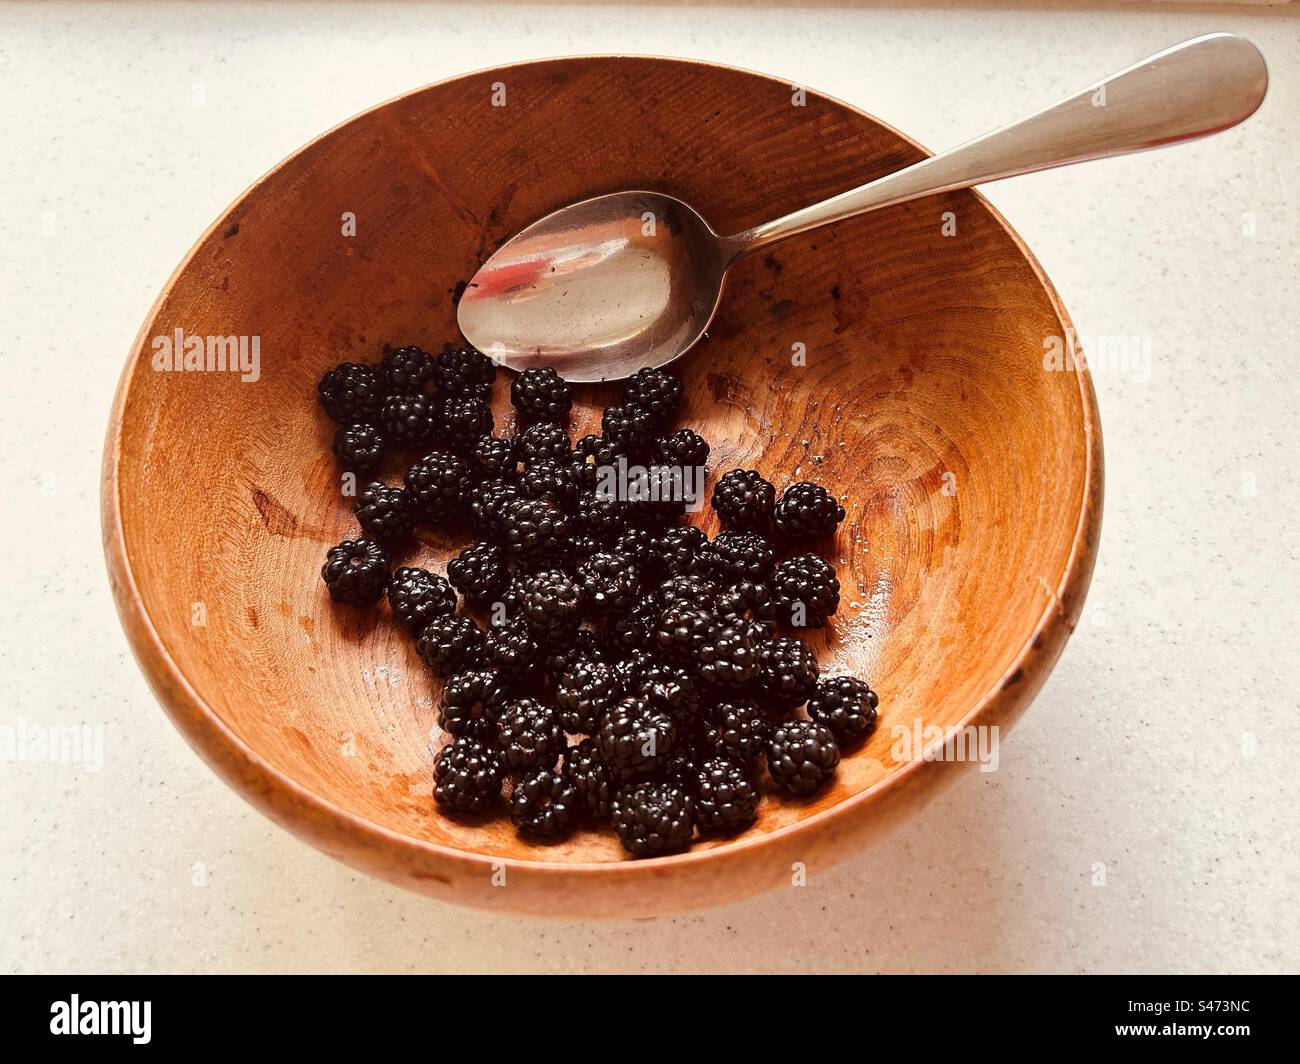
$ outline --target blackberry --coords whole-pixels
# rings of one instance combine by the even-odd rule
[[[633,694],[645,700],[651,708],[666,714],[681,728],[688,729],[695,725],[699,715],[701,699],[699,690],[688,669],[675,663],[653,659],[639,670],[639,676],[631,690]]]
[[[387,392],[378,370],[374,367],[344,362],[324,374],[318,384],[318,397],[327,414],[334,420],[342,424],[376,421],[380,416],[383,402]]]
[[[627,697],[618,702],[607,714],[595,737],[597,749],[616,779],[627,780],[650,775],[661,766],[671,751],[676,732],[673,720],[661,710],[654,708],[643,698]]]
[[[864,681],[850,676],[839,676],[829,678],[818,684],[806,707],[809,718],[827,727],[841,744],[848,745],[868,735],[875,727],[877,720],[878,695]]]
[[[758,683],[764,696],[774,708],[792,709],[806,702],[815,690],[818,679],[818,667],[813,653],[798,639],[782,637],[760,644],[758,655]]]
[[[390,608],[399,622],[409,630],[418,632],[436,617],[453,614],[458,603],[455,592],[443,577],[418,567],[401,567],[394,572],[387,591]]]
[[[471,481],[470,469],[464,459],[445,451],[432,451],[422,457],[409,468],[403,480],[421,517],[432,523],[441,523],[455,516],[460,512]]]
[[[784,624],[794,627],[821,628],[838,607],[840,587],[834,567],[822,558],[812,554],[801,554],[781,562],[776,568],[771,581],[772,601],[776,614]]]
[[[577,474],[567,461],[559,461],[552,459],[539,459],[529,463],[519,477],[519,485],[526,494],[536,497],[550,497],[567,509],[571,509],[576,505],[579,489]]]
[[[557,682],[569,668],[581,661],[605,661],[604,651],[597,642],[592,631],[585,629],[579,629],[569,642],[548,649],[544,664],[547,674]]]
[[[443,689],[439,718],[439,723],[444,730],[454,735],[471,734],[496,739],[496,727],[503,709],[510,697],[511,683],[502,672],[491,667],[458,672],[448,678]]]
[[[490,358],[471,346],[453,347],[449,345],[434,359],[434,374],[443,393],[448,396],[468,396],[481,399],[486,397],[496,376],[496,366]]]
[[[596,731],[602,718],[612,707],[620,692],[619,677],[613,666],[600,660],[579,659],[566,668],[556,684],[555,695],[561,728],[568,733],[590,735]]]
[[[510,800],[510,819],[520,833],[544,840],[554,840],[570,833],[585,799],[567,771],[544,768],[526,776],[515,785]]]
[[[735,698],[728,701],[718,701],[704,710],[704,735],[707,742],[720,754],[743,763],[753,763],[765,750],[772,729],[766,713],[756,702],[745,698]]]
[[[696,648],[695,657],[699,678],[702,682],[719,687],[738,688],[748,684],[756,677],[758,652],[748,631],[741,624],[712,624],[703,642]]]
[[[434,377],[435,366],[433,358],[415,345],[396,348],[388,348],[380,364],[379,370],[384,383],[391,393],[412,394],[423,392],[426,384]]]
[[[611,803],[611,821],[624,849],[634,857],[650,857],[682,851],[689,847],[693,830],[694,812],[692,799],[684,787],[674,782],[643,782],[619,789]]]
[[[510,392],[512,402],[521,415],[532,420],[562,423],[569,413],[572,403],[570,384],[559,376],[552,367],[524,369],[512,382]]]
[[[691,604],[677,603],[666,608],[661,614],[654,633],[655,645],[668,656],[686,662],[695,662],[701,648],[711,637],[717,622],[710,611]]]
[[[369,472],[379,464],[383,457],[386,443],[381,432],[373,425],[364,422],[341,426],[336,432],[333,439],[332,450],[344,470],[360,473]]]
[[[569,522],[566,514],[550,499],[522,498],[506,505],[498,520],[502,543],[508,553],[525,560],[553,560],[565,554],[569,532]]]
[[[469,487],[465,493],[472,526],[479,535],[485,538],[500,538],[502,531],[502,521],[508,508],[524,496],[518,485],[502,479],[491,479]]]
[[[461,736],[443,748],[436,758],[434,768],[434,796],[437,803],[453,813],[478,814],[490,809],[500,799],[503,771],[498,755],[488,743],[476,736]]]
[[[708,542],[706,534],[698,527],[691,525],[681,525],[666,530],[653,540],[651,553],[662,572],[671,578],[693,573],[700,552]]]
[[[498,601],[509,579],[509,572],[503,550],[498,546],[485,542],[479,542],[463,549],[446,564],[447,574],[451,584],[472,604],[482,606]]]
[[[462,616],[449,615],[434,618],[419,634],[416,640],[416,649],[422,659],[436,676],[443,678],[477,664],[484,642],[484,634],[473,620]]]
[[[578,584],[567,574],[560,569],[546,569],[531,576],[525,581],[521,605],[523,615],[529,626],[539,637],[552,643],[561,641],[579,627],[582,598]]]
[[[657,589],[657,599],[664,609],[679,605],[712,611],[716,608],[721,590],[713,581],[698,575],[685,575],[670,578],[662,582]]]
[[[701,832],[713,834],[734,834],[752,825],[757,818],[757,809],[761,795],[744,767],[723,757],[715,757],[704,761],[696,770],[692,781],[695,813]]]
[[[416,518],[416,508],[413,498],[405,489],[390,487],[377,480],[366,485],[359,495],[355,513],[362,529],[369,538],[386,543],[390,543],[407,535],[413,530]]]
[[[629,485],[628,515],[631,520],[651,530],[656,534],[675,524],[685,512],[689,500],[685,496],[688,485],[668,467],[652,466],[647,470],[644,488],[639,484]]]
[[[593,740],[588,737],[565,752],[564,761],[573,785],[577,788],[581,802],[590,816],[599,821],[608,820],[610,813],[610,807],[615,789],[611,774],[601,758]]]
[[[564,748],[563,734],[559,727],[554,709],[530,698],[522,698],[507,703],[501,711],[498,723],[498,741],[503,764],[508,772],[519,773],[538,768],[550,768]]]
[[[840,758],[839,748],[831,731],[822,724],[805,720],[794,720],[776,725],[769,740],[767,752],[768,771],[781,789],[796,797],[808,796],[818,789],[833,775]]]
[[[377,543],[366,539],[344,541],[328,551],[326,561],[322,568],[322,576],[332,600],[355,606],[362,606],[376,601],[383,593],[390,579],[390,559],[384,548]]]
[[[775,554],[773,547],[762,535],[754,531],[727,530],[719,533],[709,545],[700,552],[700,561],[709,573],[725,584],[730,584],[743,580],[758,582],[766,580],[770,576],[773,569]]]
[[[494,424],[491,408],[483,399],[467,395],[454,395],[446,398],[442,404],[442,431],[449,446],[454,450],[467,452],[471,451],[482,436],[491,434]]]
[[[659,426],[653,414],[644,408],[630,405],[606,407],[602,416],[602,437],[622,455],[639,458],[645,456],[651,448],[656,430]]]
[[[641,586],[640,571],[636,562],[627,553],[598,551],[577,567],[576,578],[585,604],[600,615],[626,611],[638,598]]]
[[[735,469],[723,475],[715,485],[712,496],[712,506],[725,527],[736,529],[759,529],[765,527],[771,518],[775,502],[775,487],[755,470]]]
[[[503,623],[490,626],[485,636],[482,653],[484,661],[513,675],[522,675],[537,667],[544,657],[545,649],[534,634],[523,617],[515,617]]]
[[[659,463],[684,469],[701,468],[705,466],[710,452],[710,446],[701,436],[689,429],[679,429],[669,435],[656,440],[653,449],[654,458]]]
[[[512,440],[516,458],[523,463],[528,464],[542,459],[567,460],[571,452],[569,437],[563,428],[555,424],[547,422],[538,422],[517,433]]]
[[[792,539],[807,540],[820,538],[832,534],[845,516],[844,508],[820,485],[809,482],[799,482],[786,488],[775,508],[773,520],[778,531]]]
[[[627,530],[627,508],[625,503],[615,498],[596,494],[579,494],[574,516],[575,530],[589,535],[599,542],[611,543]]]
[[[512,441],[486,433],[478,439],[470,450],[469,456],[473,466],[489,477],[499,477],[516,473],[517,462]]]
[[[651,646],[655,627],[662,611],[652,599],[637,600],[624,610],[610,613],[600,633],[600,640],[604,646],[615,652],[622,654]]]
[[[579,439],[574,447],[573,455],[588,463],[594,468],[615,466],[620,457],[626,457],[626,453],[610,440],[598,434],[589,434]]]
[[[662,427],[677,417],[681,406],[683,387],[680,381],[671,373],[661,368],[644,368],[628,378],[625,387],[625,403],[646,410],[652,417],[656,425]]]
[[[740,580],[723,589],[716,600],[716,612],[725,622],[736,623],[745,622],[752,637],[767,639],[772,637],[776,630],[776,612],[770,584],[762,581]]]
[[[621,688],[628,692],[633,692],[638,688],[646,674],[656,660],[654,654],[647,649],[636,648],[628,650],[614,665]]]
[[[425,444],[438,429],[437,404],[433,398],[425,395],[393,394],[384,399],[380,415],[384,433],[389,442],[395,446],[409,448]]]
[[[651,531],[644,528],[632,526],[627,528],[617,536],[612,548],[613,553],[637,564],[644,564],[650,561],[654,553],[655,537]]]

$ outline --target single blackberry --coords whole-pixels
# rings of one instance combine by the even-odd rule
[[[472,604],[482,606],[497,601],[504,590],[510,576],[503,550],[499,546],[486,542],[478,542],[462,550],[446,564],[447,574],[451,584]]]
[[[377,601],[384,592],[390,578],[390,560],[388,554],[380,544],[367,539],[346,540],[328,551],[326,561],[322,568],[322,577],[332,600],[355,606],[362,606]]]
[[[699,680],[717,687],[734,688],[746,686],[756,677],[758,652],[749,633],[742,624],[714,624],[709,629],[704,641],[696,648],[695,659]]]
[[[712,575],[724,584],[732,584],[740,580],[763,581],[769,577],[773,569],[775,554],[773,547],[762,535],[754,531],[727,530],[719,533],[707,547],[701,550],[699,558],[701,564]]]
[[[839,748],[831,731],[822,724],[805,720],[794,720],[777,724],[774,728],[767,749],[768,770],[777,785],[792,796],[801,797],[811,794],[818,789],[833,775],[840,758]]]
[[[508,677],[498,670],[491,668],[475,668],[453,674],[447,680],[443,688],[439,719],[440,727],[454,735],[475,734],[495,741],[497,724],[502,710],[510,698],[512,686]]]
[[[496,374],[496,366],[490,358],[471,346],[455,347],[449,345],[434,359],[434,373],[439,386],[446,396],[467,396],[482,399],[489,393]]]
[[[602,718],[612,707],[621,691],[618,675],[613,666],[601,660],[579,659],[567,667],[556,684],[555,695],[561,728],[568,733],[590,735],[596,731]]]
[[[694,663],[701,649],[711,638],[717,623],[712,613],[707,609],[686,603],[677,603],[666,608],[661,614],[655,628],[654,641],[659,650],[670,657],[682,662]]]
[[[692,729],[698,722],[701,703],[701,694],[689,668],[672,662],[653,659],[640,669],[640,674],[630,692],[644,700],[652,709],[665,713],[683,730]]]
[[[553,500],[538,498],[522,498],[506,505],[498,520],[501,542],[509,554],[522,559],[554,561],[565,554],[570,530],[568,517]]]
[[[558,682],[567,669],[581,661],[605,661],[605,652],[597,641],[593,632],[587,629],[579,629],[568,642],[547,648],[544,664],[545,670],[552,680]]]
[[[610,813],[610,807],[615,788],[611,774],[601,757],[593,740],[587,737],[576,746],[567,749],[564,760],[573,784],[577,789],[582,803],[589,815],[597,821],[608,820]]]
[[[573,520],[575,531],[589,535],[598,542],[612,543],[628,529],[626,504],[619,499],[599,494],[579,494]]]
[[[667,529],[654,539],[650,552],[661,572],[670,578],[687,575],[694,571],[699,553],[709,541],[706,535],[700,528],[693,525],[681,525]]]
[[[634,692],[657,659],[651,650],[642,648],[633,648],[625,652],[614,664],[621,688],[626,692]]]
[[[774,708],[792,709],[806,702],[816,688],[819,672],[814,654],[799,639],[781,637],[760,644],[758,654],[758,683],[764,697]]]
[[[389,391],[398,394],[414,394],[423,392],[426,384],[433,378],[435,369],[433,358],[417,346],[406,346],[397,348],[388,348],[380,364],[380,374]]]
[[[776,566],[771,582],[773,607],[781,622],[792,627],[821,628],[839,607],[840,587],[833,565],[813,554],[802,554],[785,560]]]
[[[682,851],[689,847],[693,831],[694,811],[692,798],[682,785],[671,782],[653,782],[647,781],[620,788],[611,803],[611,821],[624,849],[634,857],[650,857]]]
[[[650,562],[654,553],[655,535],[648,529],[631,525],[618,535],[612,546],[612,553],[619,555],[638,565],[644,565]]]
[[[653,452],[655,460],[663,465],[672,466],[682,469],[696,469],[705,467],[710,451],[710,446],[700,435],[689,429],[680,429],[655,441]]]
[[[394,572],[387,590],[390,607],[397,620],[410,631],[419,632],[436,617],[453,614],[458,603],[455,591],[442,576],[417,567],[401,567]]]
[[[385,543],[391,543],[409,534],[414,528],[416,517],[416,508],[412,496],[403,488],[390,487],[377,480],[366,485],[359,494],[355,512],[362,529],[369,538]]]
[[[500,799],[503,774],[501,762],[495,750],[480,737],[465,735],[457,738],[439,752],[434,765],[434,797],[439,805],[453,813],[478,814],[487,811]]]
[[[778,531],[792,539],[807,540],[816,539],[832,534],[845,516],[844,508],[820,485],[809,482],[799,482],[786,488],[775,508],[773,520]]]
[[[876,726],[877,718],[878,696],[865,681],[849,676],[835,676],[827,679],[818,684],[806,707],[809,717],[830,729],[841,744],[848,745],[868,735]]]
[[[661,368],[644,368],[628,378],[625,387],[625,403],[646,410],[652,417],[656,426],[663,427],[677,417],[682,403],[683,385],[673,374]]]
[[[641,588],[640,567],[628,553],[613,551],[597,551],[577,567],[576,575],[577,581],[585,604],[600,615],[626,611],[638,600]]]
[[[714,834],[734,834],[752,825],[757,818],[757,810],[761,794],[745,767],[723,757],[713,757],[698,765],[692,783],[696,819],[702,833]]]
[[[620,457],[626,457],[626,453],[613,442],[598,434],[591,434],[581,437],[574,446],[573,454],[596,468],[616,466]]]
[[[559,376],[552,367],[524,369],[512,382],[510,392],[512,403],[524,418],[532,420],[561,423],[566,419],[572,404],[570,384]]]
[[[444,678],[477,664],[484,642],[484,633],[470,617],[450,615],[434,618],[419,634],[416,640],[416,649],[422,659],[436,676]]]
[[[582,608],[582,596],[578,584],[566,573],[559,569],[546,569],[532,575],[525,581],[521,603],[523,615],[532,631],[549,643],[562,641],[578,627]]]
[[[718,596],[715,609],[719,617],[728,623],[743,624],[751,634],[751,638],[770,639],[776,632],[776,612],[770,583],[763,581],[740,580],[724,588]]]
[[[543,840],[554,840],[562,837],[571,831],[585,799],[567,771],[544,768],[527,775],[516,784],[511,794],[510,805],[511,821],[520,833]]]
[[[512,440],[516,458],[523,463],[527,464],[543,459],[567,460],[572,450],[567,432],[561,426],[547,422],[539,422],[529,426],[516,434]]]
[[[384,433],[391,445],[407,448],[416,447],[428,442],[438,429],[438,411],[436,402],[431,396],[400,394],[391,395],[384,399],[380,416]]]
[[[738,697],[714,703],[704,710],[704,735],[707,742],[720,754],[743,763],[752,763],[764,752],[771,732],[771,725],[765,712],[757,703],[749,699]]]
[[[715,485],[712,496],[712,506],[725,527],[736,529],[760,529],[766,527],[771,518],[775,502],[775,487],[755,470],[734,469],[722,476]]]
[[[657,599],[664,609],[679,605],[713,611],[716,607],[721,593],[718,585],[704,576],[696,575],[685,575],[668,578],[660,584],[656,593]]]
[[[480,437],[471,448],[469,456],[474,467],[489,477],[513,476],[516,471],[517,461],[512,441],[491,434],[487,434]]]
[[[386,444],[381,431],[373,425],[364,422],[341,426],[336,432],[333,439],[332,451],[344,470],[359,473],[369,472],[375,468],[383,458]]]
[[[467,461],[447,451],[432,451],[423,456],[410,467],[405,476],[404,481],[421,517],[432,523],[442,523],[454,517],[462,510],[465,497],[471,483],[471,472]]]
[[[579,486],[576,472],[566,460],[538,459],[528,464],[519,477],[520,488],[527,494],[536,497],[550,497],[567,509],[572,509],[576,504],[579,492]]]
[[[639,406],[624,405],[607,407],[602,414],[602,437],[621,454],[637,458],[644,457],[651,449],[659,424],[651,412]]]
[[[482,436],[491,434],[493,429],[493,416],[490,406],[483,399],[466,395],[451,395],[444,400],[441,407],[442,421],[441,433],[452,450],[470,452]]]
[[[651,466],[646,472],[646,479],[643,483],[635,481],[629,484],[627,513],[630,520],[647,529],[656,535],[677,523],[685,512],[690,500],[685,496],[694,485],[688,485],[671,467]]]
[[[498,741],[503,764],[508,772],[520,773],[539,768],[551,768],[565,746],[554,708],[530,698],[521,698],[507,703],[501,711],[498,723]]]
[[[653,599],[636,600],[623,610],[611,612],[600,630],[599,638],[601,643],[612,652],[622,654],[652,646],[654,629],[662,611]]]
[[[327,414],[334,420],[342,424],[365,422],[372,423],[379,419],[387,390],[376,367],[344,362],[324,374],[318,384],[318,397]]]
[[[522,616],[515,616],[503,623],[490,625],[485,636],[482,654],[485,663],[499,668],[512,675],[521,676],[538,667],[544,656],[545,649]]]
[[[525,496],[517,484],[501,479],[490,479],[468,487],[464,494],[468,506],[472,527],[479,536],[486,539],[499,539],[502,534],[502,521],[508,508]]]
[[[628,697],[618,702],[607,714],[595,737],[597,748],[616,779],[627,780],[651,775],[664,761],[671,751],[677,728],[671,717],[661,710],[653,708],[644,698]]]

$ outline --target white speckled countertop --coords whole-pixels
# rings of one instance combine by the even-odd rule
[[[0,625],[0,726],[101,725],[103,765],[0,763],[0,969],[22,971],[756,971],[1295,970],[1300,967],[1300,759],[1298,506],[1300,161],[1300,19],[1294,9],[1112,6],[1056,11],[1039,5],[724,4],[460,5],[32,5],[0,7],[0,114],[6,161],[0,173],[0,434],[8,547]],[[892,839],[795,889],[675,920],[594,924],[525,921],[437,904],[354,873],[275,827],[233,794],[194,756],[155,704],[127,648],[112,607],[99,544],[99,466],[105,418],[128,345],[162,283],[197,236],[246,185],[299,145],[352,113],[414,86],[487,65],[554,54],[611,51],[688,55],[776,73],[860,105],[937,149],[957,142],[1190,35],[1224,28],[1248,34],[1273,68],[1270,98],[1247,125],[1199,145],[1012,181],[987,191],[1043,261],[1083,334],[1149,338],[1151,372],[1098,372],[1108,479],[1101,554],[1083,622],[1037,702],[1005,744],[997,773],[970,773]]]

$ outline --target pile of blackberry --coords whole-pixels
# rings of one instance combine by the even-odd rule
[[[756,470],[731,470],[716,481],[711,500],[722,527],[712,540],[685,520],[686,500],[613,497],[601,493],[602,467],[704,466],[709,445],[691,430],[675,427],[684,390],[665,369],[644,369],[628,380],[623,402],[605,409],[599,433],[573,441],[565,427],[572,405],[571,386],[550,369],[525,369],[509,385],[516,430],[498,435],[490,402],[497,366],[473,347],[449,345],[435,357],[416,347],[387,348],[379,365],[342,364],[324,375],[317,388],[324,411],[338,423],[332,449],[344,471],[357,475],[356,513],[361,532],[330,550],[321,574],[333,601],[362,608],[386,596],[393,618],[412,635],[419,656],[442,683],[438,720],[448,740],[435,758],[434,799],[444,813],[462,818],[507,814],[522,836],[541,841],[560,839],[584,823],[611,825],[628,854],[641,858],[685,850],[696,837],[733,835],[754,824],[763,795],[811,796],[833,777],[843,747],[863,741],[876,727],[878,698],[866,682],[849,676],[824,677],[799,631],[824,626],[839,608],[840,590],[834,567],[807,548],[833,534],[845,510],[823,486],[801,481],[780,492]],[[466,544],[440,574],[417,566],[392,567],[422,528],[465,536]],[[399,486],[374,477],[403,450],[414,457]]]

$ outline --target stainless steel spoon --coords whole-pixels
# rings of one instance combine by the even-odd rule
[[[865,185],[733,236],[718,235],[689,204],[666,194],[640,190],[596,196],[547,215],[504,244],[478,271],[459,302],[458,323],[467,340],[507,367],[553,366],[565,379],[581,382],[620,379],[642,368],[665,365],[687,351],[704,334],[720,302],[727,270],[740,258],[773,242],[872,210],[936,193],[1072,163],[1164,146],[1226,130],[1252,115],[1265,97],[1268,79],[1264,58],[1252,43],[1230,33],[1202,36],[1162,51],[1047,109]]]

